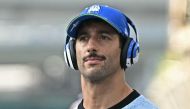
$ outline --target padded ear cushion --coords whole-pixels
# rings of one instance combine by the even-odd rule
[[[70,41],[66,44],[64,54],[65,60],[68,66],[72,68],[73,69],[78,70],[77,62],[76,58],[75,45],[75,40],[74,39],[70,39],[72,40],[68,40]]]
[[[128,66],[126,66],[126,62],[128,55],[128,48],[132,39],[131,38],[127,38],[126,41],[123,46],[121,52],[120,62],[121,68],[125,68],[124,69]],[[129,53],[129,55],[130,55],[130,54]]]

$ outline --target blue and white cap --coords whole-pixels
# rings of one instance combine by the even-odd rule
[[[119,33],[124,37],[129,37],[130,35],[130,29],[128,25],[129,22],[132,23],[130,19],[125,16],[122,12],[114,8],[110,7],[106,5],[102,5],[97,4],[93,5],[84,9],[80,14],[80,15],[72,20],[68,27],[67,32],[67,37],[70,37],[75,38],[77,36],[77,32],[78,28],[81,23],[82,22],[88,19],[97,18],[101,19],[108,23],[109,24]],[[136,34],[136,30],[134,25],[133,24],[130,26],[134,27],[134,28]],[[138,40],[137,38],[136,40]]]

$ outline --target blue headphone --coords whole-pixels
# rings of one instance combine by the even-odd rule
[[[121,51],[121,55],[120,60],[121,68],[127,68],[138,62],[139,54],[140,51],[138,38],[136,28],[132,21],[125,15],[118,10],[110,7],[106,5],[99,5],[95,4],[97,5],[93,5],[87,8],[81,12],[80,16],[76,17],[69,25],[67,31],[67,36],[65,45],[64,50],[64,58],[66,63],[69,67],[73,69],[78,70],[78,66],[77,64],[75,47],[76,37],[77,32],[78,28],[81,23],[82,22],[88,19],[97,18],[101,19],[108,23],[109,24],[120,33],[120,36],[126,39],[123,46]],[[130,36],[130,30],[129,25],[131,26],[134,31],[136,36],[135,39]]]

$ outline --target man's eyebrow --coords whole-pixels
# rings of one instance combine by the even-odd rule
[[[106,30],[100,30],[99,33],[110,33],[110,31]]]
[[[100,30],[99,33],[109,33],[107,34],[113,33],[114,34],[118,32],[112,30],[110,30],[112,31],[108,30]]]
[[[85,34],[87,34],[87,32],[83,31],[79,31],[81,32],[78,32],[77,36]]]

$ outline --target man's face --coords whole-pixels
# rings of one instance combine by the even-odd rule
[[[83,23],[78,32],[76,43],[76,54],[78,67],[83,77],[92,82],[96,83],[101,81],[114,74],[115,73],[120,69],[121,69],[120,64],[120,55],[121,51],[119,41],[119,36],[116,31],[107,24],[102,22],[96,22],[88,21],[90,22]]]

